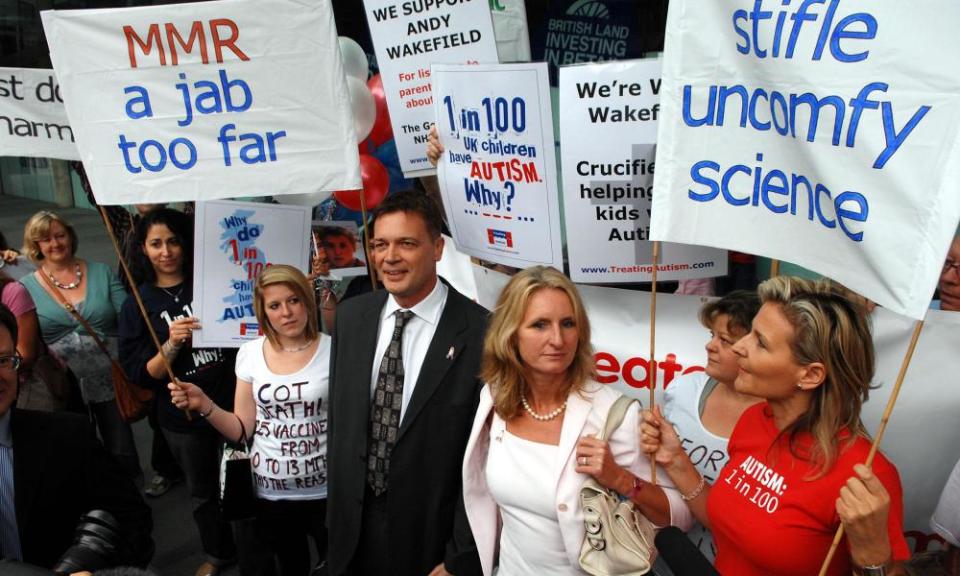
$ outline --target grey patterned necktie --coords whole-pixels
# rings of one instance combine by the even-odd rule
[[[396,319],[394,331],[380,364],[372,403],[368,447],[368,459],[367,482],[377,496],[387,491],[390,453],[396,441],[400,423],[404,381],[404,369],[402,359],[402,337],[405,324],[414,314],[409,311],[399,310],[395,312]]]

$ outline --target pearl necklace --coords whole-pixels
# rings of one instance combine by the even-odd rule
[[[534,411],[530,406],[524,394],[521,394],[521,398],[522,404],[526,412],[533,418],[539,421],[544,422],[552,420],[559,416],[565,409],[567,405],[566,401],[561,405],[552,411],[544,415],[542,415]]]
[[[82,273],[80,264],[78,261],[75,266],[75,280],[68,284],[63,284],[58,281],[51,272],[47,271],[44,267],[44,271],[53,284],[58,288],[66,290],[76,289],[80,284],[82,280]]]
[[[307,341],[307,342],[300,346],[295,348],[288,348],[281,346],[280,348],[283,352],[292,353],[300,352],[306,349],[311,346],[315,339],[311,339]]]

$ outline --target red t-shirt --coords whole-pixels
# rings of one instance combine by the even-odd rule
[[[789,450],[786,437],[782,438],[778,450],[769,450],[778,434],[768,404],[761,403],[746,410],[733,431],[728,448],[730,460],[721,472],[708,497],[708,513],[717,550],[716,567],[725,576],[808,576],[817,574],[839,526],[836,503],[841,488],[854,473],[853,466],[866,460],[871,443],[860,437],[839,456],[837,462],[827,474],[814,480],[806,479],[813,468],[810,462],[794,457]],[[872,468],[891,496],[888,529],[894,559],[906,559],[910,555],[902,530],[902,489],[896,468],[878,452]],[[849,576],[852,567],[845,538],[830,565],[828,575]],[[799,447],[808,448],[812,441],[809,437]]]

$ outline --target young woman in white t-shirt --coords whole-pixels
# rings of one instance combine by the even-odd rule
[[[708,361],[704,372],[691,373],[677,378],[667,386],[663,403],[663,416],[676,427],[686,452],[702,476],[712,484],[728,459],[727,443],[737,421],[746,409],[761,400],[757,397],[738,393],[733,385],[738,373],[737,357],[732,350],[733,344],[750,331],[752,320],[761,306],[757,292],[739,290],[704,305],[699,312],[699,320],[710,332],[710,339],[706,345]],[[712,561],[715,556],[712,536],[699,522],[687,534],[704,555]]]
[[[330,338],[318,332],[316,306],[312,288],[303,273],[291,266],[275,265],[263,270],[254,283],[254,310],[265,335],[240,346],[236,364],[237,381],[234,412],[223,411],[197,387],[179,381],[170,385],[172,401],[178,408],[192,410],[207,420],[228,439],[235,442],[253,436],[251,459],[257,493],[257,505],[254,528],[258,540],[269,548],[278,561],[284,576],[309,574],[311,568],[308,536],[312,537],[320,560],[326,557],[326,441]]]

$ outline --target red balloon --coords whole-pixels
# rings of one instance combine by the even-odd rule
[[[374,146],[379,146],[393,138],[393,132],[391,124],[381,76],[378,74],[367,80],[367,85],[374,98],[376,106],[376,115],[373,127],[368,137]]]
[[[389,175],[387,170],[381,162],[372,156],[363,153],[360,157],[360,168],[363,187],[362,191],[366,209],[371,210],[377,207],[387,195],[389,188]],[[356,211],[361,211],[360,190],[342,190],[334,192],[334,196],[337,202],[349,209]]]

